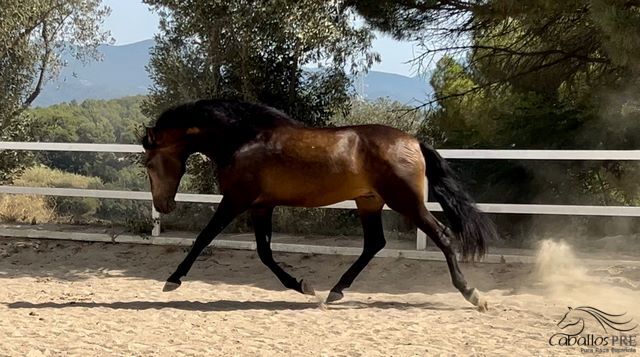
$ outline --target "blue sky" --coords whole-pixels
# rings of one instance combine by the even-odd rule
[[[158,27],[158,16],[149,10],[148,6],[137,0],[103,0],[104,4],[110,7],[112,11],[110,16],[105,20],[104,29],[111,31],[111,35],[114,37],[116,45],[120,45],[151,39],[156,32]],[[396,41],[386,36],[378,34],[378,38],[374,41],[373,50],[381,54],[382,62],[375,65],[372,69],[374,70],[411,76],[416,74],[411,65],[405,63],[413,58],[414,49],[411,43]]]

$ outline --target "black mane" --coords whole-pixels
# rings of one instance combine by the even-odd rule
[[[193,138],[190,146],[192,151],[204,152],[205,148],[220,166],[228,163],[234,151],[244,144],[256,138],[260,132],[282,125],[302,125],[302,123],[294,120],[284,113],[274,108],[261,104],[232,100],[201,100],[185,103],[166,110],[155,120],[154,130],[160,130],[174,128],[191,128],[210,129],[210,135],[216,135],[203,139]],[[145,135],[141,142],[145,149],[154,149],[154,143],[149,142],[149,138]]]
[[[155,128],[159,129],[172,128],[189,128],[193,127],[204,128],[211,128],[223,126],[232,127],[241,127],[248,128],[253,127],[262,129],[271,127],[281,124],[299,124],[299,123],[277,109],[261,104],[232,100],[200,100],[198,101],[185,103],[166,110],[159,116],[155,123]]]

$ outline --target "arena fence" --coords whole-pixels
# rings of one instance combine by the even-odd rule
[[[543,160],[640,161],[640,150],[478,150],[445,149],[437,151],[446,159],[489,160],[503,159],[516,160]],[[479,203],[478,208],[487,213],[588,216],[615,216],[640,217],[640,206],[607,206],[571,205],[511,204]],[[0,193],[99,198],[141,200],[152,201],[150,192],[110,190],[5,186],[0,185]],[[54,151],[79,152],[143,153],[143,148],[138,145],[109,144],[61,143],[27,142],[0,142],[0,150]],[[340,254],[359,255],[359,249],[344,247],[327,247],[287,244],[274,244],[273,250],[295,252]],[[416,235],[416,252],[407,251],[399,252],[388,250],[378,256],[412,256],[417,254],[428,258],[432,255],[427,252],[419,253],[426,249],[426,236],[418,229]],[[179,193],[176,197],[177,202],[219,203],[222,195],[189,194]],[[171,239],[162,240],[160,236],[161,228],[160,214],[152,207],[153,226],[151,242],[168,243]],[[254,244],[250,242],[218,242],[213,245],[227,248],[254,249]],[[345,201],[330,206],[318,207],[324,209],[356,209],[355,201]],[[426,202],[428,209],[434,211],[441,211],[440,205],[433,202]],[[177,239],[176,244],[188,244],[183,240]],[[384,209],[389,209],[386,205]]]

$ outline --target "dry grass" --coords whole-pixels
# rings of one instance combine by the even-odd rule
[[[14,181],[14,185],[21,186],[46,187],[73,188],[99,188],[102,186],[102,182],[99,178],[93,177],[89,177],[57,170],[42,166],[37,166],[26,169],[21,176]]]
[[[6,222],[33,223],[47,223],[53,221],[55,217],[54,209],[50,207],[45,197],[29,195],[0,195],[0,221]]]
[[[32,195],[0,195],[0,221],[7,222],[34,223],[48,223],[64,216],[77,216],[94,213],[99,205],[99,200],[90,198],[74,198],[62,197],[50,198]],[[103,185],[99,178],[83,176],[41,166],[27,168],[14,182],[16,186],[39,187],[84,188],[98,188]]]

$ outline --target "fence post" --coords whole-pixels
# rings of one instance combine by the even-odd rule
[[[421,231],[417,226],[416,229],[416,250],[426,250],[427,238],[425,233]],[[424,200],[425,206],[428,199],[428,182],[426,178],[425,181],[425,196]]]
[[[416,228],[417,232],[416,243],[416,250],[426,250],[426,245],[427,241],[426,238],[426,234],[423,232],[418,228]]]
[[[156,237],[160,235],[161,229],[160,213],[157,211],[153,205],[153,201],[151,204],[152,208],[151,212],[152,216],[152,221],[153,225],[152,232],[152,236]]]

